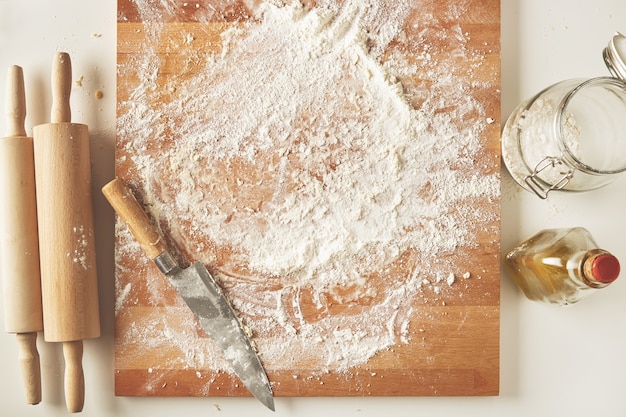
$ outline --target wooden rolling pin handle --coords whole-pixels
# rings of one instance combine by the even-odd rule
[[[83,343],[80,339],[79,341],[71,341],[63,343],[63,350],[65,362],[65,373],[64,377],[65,387],[65,396],[67,409],[72,413],[80,412],[83,408],[85,391],[84,384],[84,376],[82,364],[83,348]]]
[[[140,243],[146,254],[152,259],[154,259],[167,250],[166,242],[152,220],[148,216],[131,191],[122,179],[117,178],[106,184],[101,190],[111,205],[120,217],[128,226],[136,240]]]
[[[26,109],[26,104],[23,71],[21,67],[17,66],[11,66],[8,71],[7,80],[7,93],[6,97],[7,117],[7,137],[26,137],[25,127]]]
[[[54,55],[52,66],[52,77],[51,81],[52,89],[52,96],[51,123],[71,122],[70,98],[72,83],[72,68],[69,54],[61,52]]]
[[[18,359],[22,373],[26,397],[28,404],[39,404],[41,401],[41,386],[40,363],[40,358],[38,353],[36,344],[37,338],[37,332],[30,332],[28,333],[17,333],[16,338],[18,342]]]

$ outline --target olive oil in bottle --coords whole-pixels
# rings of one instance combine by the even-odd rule
[[[563,229],[549,229],[541,231],[512,250],[505,256],[505,264],[515,282],[529,299],[555,304],[566,305],[574,303],[595,290],[606,287],[618,277],[620,269],[619,259],[607,251],[599,248],[588,231],[581,227]]]

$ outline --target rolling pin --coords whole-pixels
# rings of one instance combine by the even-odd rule
[[[62,342],[65,364],[65,398],[69,412],[81,412],[84,404],[84,377],[82,365],[83,349],[83,340],[100,337],[100,327],[92,201],[89,134],[87,125],[71,123],[70,99],[72,71],[70,57],[67,53],[57,53],[54,57],[52,67],[52,100],[51,123],[34,126],[33,133],[41,272],[44,337],[47,342]]]
[[[40,361],[37,349],[37,333],[43,330],[36,203],[33,146],[33,138],[27,137],[24,125],[26,114],[24,83],[22,68],[18,66],[11,66],[7,76],[7,137],[0,139],[0,194],[6,197],[0,209],[0,269],[3,285],[5,320],[5,325],[7,333],[15,333],[18,341],[18,357],[25,387],[26,399],[29,404],[38,404],[41,400],[41,386]]]

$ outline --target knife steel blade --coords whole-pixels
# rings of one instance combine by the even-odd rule
[[[265,371],[256,352],[230,304],[219,286],[202,263],[196,262],[187,268],[180,268],[167,249],[165,241],[156,227],[141,206],[123,180],[116,178],[103,187],[102,192],[122,220],[127,224],[133,235],[146,253],[166,276],[171,284],[198,319],[202,327],[212,339],[248,390],[269,409],[275,410],[272,390]]]

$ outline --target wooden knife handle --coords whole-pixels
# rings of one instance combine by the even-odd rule
[[[147,255],[152,259],[154,259],[167,250],[166,243],[155,224],[148,216],[124,181],[122,179],[116,178],[107,184],[102,188],[102,192],[121,219],[127,224],[133,235],[140,244]]]
[[[6,98],[7,108],[6,112],[7,116],[7,137],[26,137],[25,123],[26,111],[26,104],[24,84],[23,71],[21,67],[17,66],[11,66],[8,71],[7,80],[7,93]]]
[[[22,373],[26,397],[28,404],[37,404],[41,402],[41,382],[40,359],[36,344],[37,338],[37,332],[29,332],[27,333],[17,333],[16,338],[18,342],[18,359]]]
[[[51,123],[71,122],[70,98],[72,83],[72,68],[69,54],[61,52],[54,55],[52,66],[52,77],[51,81],[52,89],[52,96]]]
[[[82,365],[83,349],[83,343],[81,339],[78,341],[63,342],[63,351],[65,363],[65,373],[64,377],[65,387],[65,395],[66,405],[69,412],[74,413],[82,411],[84,403],[85,388],[84,385],[84,374]]]

